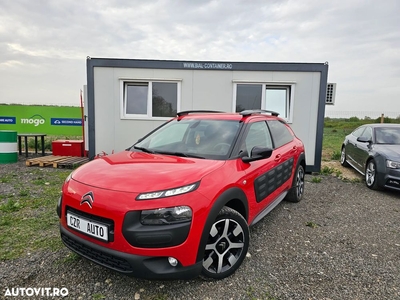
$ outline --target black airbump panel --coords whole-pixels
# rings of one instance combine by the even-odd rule
[[[295,159],[291,158],[276,167],[265,173],[257,178],[254,183],[254,187],[256,196],[256,201],[260,202],[263,200],[278,188],[289,179],[290,179],[293,166],[293,160]]]

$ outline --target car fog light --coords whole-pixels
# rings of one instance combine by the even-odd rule
[[[177,259],[176,259],[173,257],[168,257],[168,261],[171,266],[176,267],[178,263]]]

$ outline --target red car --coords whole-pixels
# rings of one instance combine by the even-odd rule
[[[201,275],[208,278],[221,279],[231,275],[241,264],[246,255],[249,244],[249,227],[258,222],[284,199],[294,202],[301,201],[304,192],[305,152],[303,144],[295,135],[289,126],[273,111],[247,110],[240,113],[225,113],[205,111],[186,111],[154,130],[125,151],[95,159],[72,172],[65,181],[57,207],[62,241],[69,249],[86,258],[105,267],[132,276],[149,279],[187,279]]]

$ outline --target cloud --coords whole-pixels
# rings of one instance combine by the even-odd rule
[[[156,1],[120,0],[43,1],[15,0],[0,3],[0,98],[18,102],[46,102],[75,103],[77,92],[86,81],[86,56],[99,57],[151,59],[293,62],[329,62],[329,81],[338,83],[336,106],[328,109],[347,110],[367,106],[370,110],[383,109],[393,109],[392,101],[399,93],[400,67],[398,63],[400,56],[400,1],[390,0],[384,2],[351,0],[339,2],[310,0],[300,1],[250,1],[228,0],[208,1],[160,0]],[[25,93],[18,88],[23,84],[26,89]]]

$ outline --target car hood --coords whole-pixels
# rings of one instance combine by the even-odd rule
[[[395,161],[400,162],[400,145],[389,145],[387,144],[383,145],[379,145],[379,144],[374,146],[374,150],[382,155],[388,159]]]
[[[81,183],[94,187],[118,191],[140,193],[168,189],[187,185],[198,181],[207,174],[219,168],[224,165],[225,161],[190,158],[139,152],[124,151],[119,153],[106,156],[92,161],[82,166],[72,173],[72,179]]]

